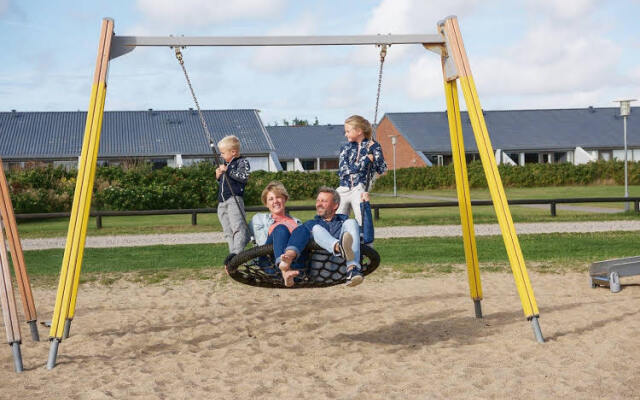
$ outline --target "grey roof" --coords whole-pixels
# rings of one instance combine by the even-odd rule
[[[99,157],[145,157],[180,154],[188,156],[207,156],[211,154],[197,111],[188,110],[176,111],[152,111],[108,111],[104,113],[99,152]],[[18,158],[65,158],[78,157],[81,152],[86,112],[0,112],[0,156],[7,159]],[[242,154],[266,154],[273,150],[273,146],[256,110],[203,110],[204,117],[214,142],[229,134],[235,135],[241,140]]]
[[[499,111],[484,111],[484,117],[493,148],[507,151],[546,150],[569,150],[578,146],[588,149],[596,148],[600,149],[623,148],[623,121],[618,107],[604,108],[589,108],[582,109],[517,110]],[[415,149],[421,152],[451,154],[451,149],[447,116],[444,112],[386,113],[385,115],[402,135],[408,139]],[[640,147],[640,115],[633,115],[639,111],[634,108],[628,118],[627,137],[628,146]],[[461,112],[464,142],[467,151],[478,151],[467,112]]]
[[[341,145],[347,142],[344,133],[344,125],[319,125],[315,126],[269,126],[266,128],[273,141],[278,157],[282,161],[297,158],[307,159],[312,158],[338,158]]]

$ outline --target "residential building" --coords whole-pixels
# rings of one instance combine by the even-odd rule
[[[104,113],[98,158],[99,165],[115,165],[129,162],[150,161],[157,167],[165,166],[178,167],[205,160],[212,161],[215,157],[209,145],[207,136],[196,110],[158,111],[150,109],[146,111],[108,111]],[[15,165],[20,166],[36,163],[76,167],[81,152],[87,112],[22,112],[13,110],[9,112],[0,112],[0,155],[7,166]],[[272,142],[256,110],[204,110],[203,116],[213,142],[217,143],[224,136],[233,134],[240,139],[243,155],[249,159],[253,170],[279,171],[281,167]]]
[[[623,120],[617,107],[605,108],[588,107],[583,109],[516,110],[483,112],[497,164],[504,163],[522,165],[529,163],[550,163],[569,162],[577,164],[598,160],[624,159]],[[381,120],[377,132],[378,140],[382,145],[389,167],[393,168],[391,136],[396,136],[396,168],[449,164],[451,160],[451,144],[447,113],[442,112],[386,113]],[[633,124],[633,113],[628,119],[627,137],[628,161],[640,161],[640,124]],[[467,112],[461,112],[461,119],[467,161],[480,158]]]
[[[339,148],[347,142],[344,133],[344,125],[315,125],[311,126],[268,126],[267,130],[273,141],[276,152],[284,171],[338,170]]]

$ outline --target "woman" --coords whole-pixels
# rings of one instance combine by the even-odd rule
[[[261,196],[262,203],[269,209],[269,213],[258,213],[251,219],[251,227],[257,245],[273,244],[273,249],[276,266],[280,264],[281,257],[284,252],[292,232],[297,226],[301,224],[301,221],[287,214],[285,210],[286,203],[289,197],[286,189],[282,183],[278,181],[272,181],[264,189]],[[290,271],[282,271],[286,283],[293,284],[293,278],[298,275],[298,271],[292,270]]]

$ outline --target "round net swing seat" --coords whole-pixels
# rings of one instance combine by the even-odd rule
[[[253,247],[238,254],[230,260],[227,270],[231,278],[241,283],[256,287],[283,288],[291,289],[328,287],[345,283],[347,275],[345,260],[341,257],[332,255],[311,241],[305,250],[307,256],[303,266],[297,267],[293,264],[292,268],[300,270],[300,274],[295,279],[295,285],[290,288],[285,287],[283,279],[279,269],[274,263],[273,248],[271,244]],[[361,243],[361,263],[363,275],[368,275],[378,267],[380,262],[380,256],[374,249]]]

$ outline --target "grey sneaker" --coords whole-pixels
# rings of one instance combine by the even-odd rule
[[[352,248],[353,244],[353,238],[349,232],[345,232],[338,243],[341,257],[345,259],[345,261],[354,261],[355,255]]]

